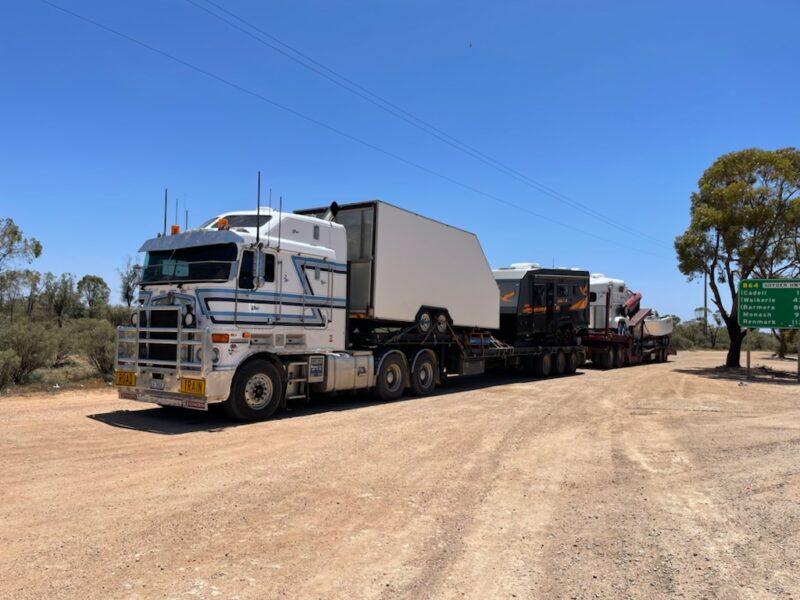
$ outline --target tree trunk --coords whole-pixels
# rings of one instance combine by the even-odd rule
[[[726,367],[740,367],[740,357],[742,342],[747,331],[743,332],[736,319],[730,319],[726,324],[730,339],[730,346],[727,354],[726,363]]]
[[[778,343],[778,349],[777,351],[778,355],[781,359],[785,359],[788,351],[787,340],[783,330],[774,330],[773,328],[772,332]]]

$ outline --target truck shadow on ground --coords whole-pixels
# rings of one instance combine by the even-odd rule
[[[762,383],[781,386],[796,386],[800,389],[797,373],[787,370],[778,370],[762,365],[752,367],[749,376],[746,367],[735,368],[723,366],[709,367],[688,367],[675,369],[676,373],[699,376],[717,380],[723,380],[736,381],[743,385],[754,383]]]
[[[210,405],[208,413],[176,408],[152,406],[147,408],[113,411],[88,415],[89,419],[114,427],[164,435],[179,435],[199,432],[218,433],[232,428],[257,426],[272,422],[324,413],[361,409],[386,403],[369,393],[359,392],[330,396],[314,397],[306,403],[291,403],[287,408],[279,410],[269,421],[253,423],[242,423],[231,420],[219,404]],[[390,404],[410,402],[432,402],[441,397],[457,393],[474,391],[513,384],[544,384],[555,379],[541,380],[528,377],[503,374],[487,374],[481,377],[453,377],[438,388],[435,393],[424,397],[406,395]],[[568,377],[581,377],[579,372]]]

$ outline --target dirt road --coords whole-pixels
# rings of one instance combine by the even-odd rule
[[[217,413],[183,413],[116,400],[113,390],[0,399],[0,598],[647,598],[800,598],[800,385],[787,381],[742,384],[708,369],[723,360],[718,353],[686,353],[666,363],[543,381],[483,379],[451,384],[436,397],[380,404],[363,397],[320,402],[264,423],[234,426]],[[776,365],[761,355],[757,362]]]

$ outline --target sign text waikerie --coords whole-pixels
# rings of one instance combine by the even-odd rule
[[[741,327],[752,328],[800,329],[800,279],[749,279],[740,282],[738,300],[738,318]]]

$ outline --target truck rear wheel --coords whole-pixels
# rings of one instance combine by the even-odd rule
[[[250,422],[264,420],[272,416],[280,404],[283,392],[283,388],[280,376],[276,367],[270,361],[258,359],[246,363],[239,371],[235,377],[230,396],[223,406],[226,412],[231,418],[244,422]]]
[[[566,370],[566,360],[565,356],[563,352],[558,352],[553,355],[553,375],[560,376],[564,374]]]
[[[577,353],[573,351],[566,355],[566,374],[573,374],[577,371],[579,359]]]
[[[592,356],[592,362],[597,365],[600,369],[605,370],[611,368],[612,360],[612,350],[608,349],[602,351],[594,353]]]
[[[378,396],[381,400],[388,401],[395,400],[402,396],[406,386],[405,377],[406,370],[401,356],[396,353],[393,353],[386,356],[381,363],[377,376],[377,380],[375,388]]]
[[[622,354],[621,352],[621,348],[616,347],[612,347],[610,351],[611,368],[619,368],[622,364],[621,358]]]
[[[533,372],[536,377],[545,378],[550,375],[552,366],[551,355],[546,353],[544,354],[538,355],[533,358]]]
[[[411,375],[411,387],[415,395],[424,396],[429,395],[434,391],[436,384],[436,368],[435,361],[428,352],[423,352],[416,358]]]

